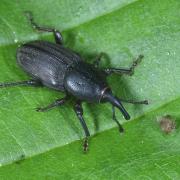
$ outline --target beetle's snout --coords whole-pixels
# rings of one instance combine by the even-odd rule
[[[111,103],[111,104],[119,109],[123,115],[126,120],[129,120],[130,118],[130,116],[123,106],[121,102],[118,97],[113,96],[112,92],[110,91],[106,91],[104,94],[104,99],[106,99],[106,101]]]

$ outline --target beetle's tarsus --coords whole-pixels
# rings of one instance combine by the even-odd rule
[[[120,98],[121,101],[126,103],[137,104],[143,104],[148,105],[149,104],[148,100],[139,101],[129,100],[122,99]]]
[[[57,30],[53,28],[45,27],[39,25],[35,22],[33,17],[32,12],[28,11],[26,11],[25,14],[30,22],[33,28],[39,31],[50,32],[52,32],[54,34],[55,42],[58,44],[62,44],[62,40],[63,40],[61,33]]]
[[[129,73],[130,77],[131,76],[134,74],[134,70],[137,65],[140,64],[144,56],[143,55],[139,55],[137,59],[134,60],[129,70],[130,70]]]
[[[123,134],[125,131],[123,127],[121,126],[120,125],[119,130],[120,134]]]
[[[29,80],[25,81],[21,81],[13,82],[0,83],[0,88],[10,87],[19,86],[34,86],[34,87],[42,85],[41,84],[41,83],[37,81],[33,80]]]
[[[35,110],[38,112],[42,112],[47,111],[43,109],[45,108],[36,108]]]
[[[83,147],[83,151],[86,152],[88,151],[88,139],[87,136],[84,140]]]
[[[110,75],[114,73],[117,74],[121,75],[125,74],[131,76],[134,74],[134,70],[135,68],[141,61],[144,56],[143,55],[139,55],[137,59],[134,60],[130,68],[108,68],[104,69],[104,72],[108,75]]]
[[[39,27],[34,21],[34,19],[31,11],[25,11],[24,13],[27,18],[32,26],[33,28],[38,30],[39,28]]]
[[[148,100],[144,100],[142,104],[148,105],[149,103],[149,101]]]
[[[66,102],[67,98],[67,96],[63,97],[65,98],[58,99],[52,103],[47,106],[42,108],[40,107],[36,108],[36,111],[39,112],[44,112],[54,108],[58,106],[62,105]]]
[[[118,125],[119,131],[120,133],[124,133],[124,129],[120,123],[118,121],[115,114],[115,108],[116,107],[112,106],[112,111],[113,113],[112,118],[116,123]]]
[[[85,151],[88,147],[88,137],[90,137],[90,134],[87,126],[85,121],[83,117],[83,113],[82,102],[79,100],[78,100],[75,105],[74,108],[74,110],[83,128],[85,134],[84,147],[83,145],[84,149]]]

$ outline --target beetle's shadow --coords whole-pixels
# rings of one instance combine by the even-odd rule
[[[110,79],[110,83],[113,90],[114,94],[120,98],[121,99],[137,101],[141,101],[146,99],[137,99],[136,97],[138,96],[136,92],[131,90],[131,88],[128,84],[125,77],[125,80],[124,78],[120,78],[120,76],[116,75],[112,75],[114,76]],[[122,102],[125,107],[126,107],[126,108],[128,112],[128,107],[132,106],[132,111],[130,115],[134,117],[138,114],[142,114],[142,107],[147,105],[141,104],[135,104]],[[130,76],[127,78],[131,78]],[[126,76],[125,74],[124,76]]]
[[[66,107],[63,108],[67,108],[67,110],[64,115],[66,116],[66,123],[68,124],[68,128],[69,126],[71,130],[72,129],[77,136],[79,140],[80,139],[84,137],[83,133],[85,132],[81,131],[81,134],[79,130],[81,127],[78,121],[79,121],[77,116],[76,115],[76,114],[73,109],[73,108],[75,104],[75,102],[73,98],[68,102],[68,103]],[[71,109],[71,113],[68,114],[67,112],[70,108]],[[75,121],[73,120],[72,119],[72,113],[74,118],[75,116]]]
[[[97,107],[98,109],[97,105],[93,106],[91,105],[93,104],[88,104],[87,108],[88,108],[90,113],[93,120],[94,126],[94,131],[96,134],[99,130],[99,122],[100,118],[99,120],[97,113],[98,115],[97,111]]]
[[[135,99],[136,95],[136,92],[132,91],[131,90],[128,84],[127,82],[126,84],[126,78],[122,78],[122,76],[116,74],[115,76],[115,74],[108,77],[108,82],[114,94],[120,98],[130,100],[135,100],[140,101],[143,99]],[[94,124],[95,130],[94,128],[95,133],[99,131],[99,125],[101,108],[97,105],[93,105],[93,107],[91,104],[86,107],[88,108],[90,113],[93,118]],[[75,34],[70,31],[66,31],[66,32],[67,33],[63,34],[65,47],[68,47],[74,49],[76,42],[76,34]],[[100,69],[113,67],[111,61],[112,63],[112,59],[104,52],[103,53],[102,51],[103,55],[99,64]],[[82,58],[86,60],[85,61],[92,64],[96,59],[101,52],[92,54],[93,53],[87,54],[89,53],[84,54],[82,51]],[[144,105],[134,105],[132,104],[130,105],[123,103],[128,111],[128,107],[131,106],[133,107],[132,111],[130,115],[134,117],[138,113],[142,114],[142,106]],[[75,128],[76,130],[74,131],[78,132],[78,130],[75,125],[73,125],[73,129]],[[128,68],[128,66],[126,67],[118,67],[121,68]],[[112,112],[109,113],[111,113],[109,117],[112,117]],[[131,78],[130,76],[127,78]],[[126,76],[128,75],[123,75]]]
[[[114,74],[107,78],[109,84],[113,92],[113,94],[120,98],[127,100],[130,100],[141,101],[145,99],[136,99],[137,95],[136,92],[132,91],[127,82],[126,83],[126,78],[124,78],[120,75]],[[96,106],[89,105],[88,107],[91,114],[93,118],[95,127],[95,133],[99,131],[99,125],[100,117],[100,113],[94,112],[97,111],[97,106],[95,105]],[[128,107],[133,106],[132,111],[130,115],[133,117],[134,117],[138,114],[142,114],[143,113],[142,108],[143,104],[137,105],[139,104],[134,104],[124,103],[122,102],[125,107],[127,110],[128,112]],[[109,57],[106,53],[103,53],[103,55],[102,59],[100,63],[100,67],[101,69],[105,68],[109,68],[113,66],[111,64],[111,60]],[[94,61],[92,60],[95,60],[98,55],[99,54],[87,54],[86,57],[89,61],[90,63]],[[118,67],[121,68],[129,68],[127,67]],[[131,78],[131,76],[126,77],[129,78]],[[112,117],[112,111],[110,116]],[[128,76],[126,75],[122,75],[125,76]],[[111,106],[110,103],[109,105]],[[118,114],[117,117],[119,116]],[[121,118],[123,117],[118,117]],[[135,70],[136,72],[136,69]]]
[[[76,36],[73,32],[69,31],[66,31],[65,35],[64,33],[63,36],[63,44],[64,46],[73,50],[75,45],[76,40],[75,42],[75,36]]]

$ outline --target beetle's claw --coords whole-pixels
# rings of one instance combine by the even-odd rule
[[[139,59],[143,59],[144,57],[144,55],[140,54],[138,58]]]
[[[39,112],[43,112],[43,108],[36,108],[36,111]]]
[[[148,100],[144,100],[143,103],[143,104],[148,105],[149,104]]]
[[[140,65],[140,63],[142,60],[144,56],[143,55],[139,55],[137,59],[133,61],[133,63],[132,67],[136,67],[139,63]]]
[[[83,146],[84,153],[85,152],[89,151],[88,150],[88,138],[85,138]]]
[[[120,129],[119,130],[120,134],[123,134],[125,132],[123,127],[122,126],[118,128]]]
[[[32,12],[30,11],[24,11],[24,14],[28,19],[29,20],[31,21],[33,19]]]

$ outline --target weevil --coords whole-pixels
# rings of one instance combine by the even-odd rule
[[[117,123],[120,132],[123,132],[123,128],[117,119],[115,115],[115,107],[119,109],[123,115],[126,120],[130,120],[130,116],[122,104],[122,102],[136,104],[148,104],[148,100],[140,101],[126,100],[114,96],[110,87],[107,82],[107,77],[115,73],[121,75],[125,74],[128,75],[133,75],[135,67],[139,64],[143,56],[141,55],[135,60],[133,62],[130,68],[103,68],[103,69],[99,67],[100,60],[103,54],[102,52],[91,64],[84,61],[80,55],[68,48],[64,47],[62,41],[63,39],[61,33],[57,30],[52,28],[44,27],[39,25],[35,22],[31,12],[26,13],[26,14],[30,23],[35,30],[40,31],[49,32],[53,33],[55,40],[55,44],[47,41],[38,40],[26,43],[17,49],[17,64],[31,77],[30,80],[11,82],[4,83],[0,83],[0,87],[25,86],[35,86],[33,87],[44,86],[65,93],[64,97],[56,100],[52,103],[44,107],[37,108],[37,112],[43,112],[51,109],[55,107],[63,105],[71,96],[75,97],[75,101],[74,110],[80,122],[85,134],[84,142],[83,147],[86,152],[88,148],[88,138],[90,137],[90,133],[83,117],[83,113],[82,102],[95,103],[104,103],[109,102],[112,106],[112,119]]]

